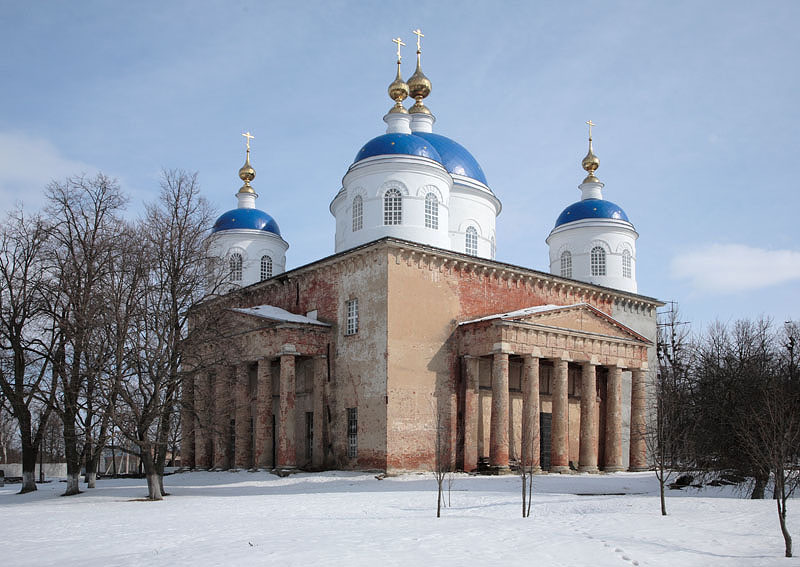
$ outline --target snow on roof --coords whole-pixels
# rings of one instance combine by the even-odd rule
[[[267,319],[284,322],[308,324],[330,327],[330,324],[305,316],[292,313],[278,307],[270,305],[261,305],[248,308],[230,308],[234,311]]]
[[[471,320],[461,322],[459,325],[469,324],[482,321],[486,321],[494,319],[508,319],[527,316],[532,314],[564,309],[589,304],[583,303],[578,303],[571,305],[555,305],[551,304],[531,307],[509,312],[494,314]]]

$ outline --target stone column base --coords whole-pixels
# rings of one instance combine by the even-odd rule
[[[646,466],[642,466],[644,467],[630,467],[628,468],[628,472],[644,472],[652,470]]]
[[[571,469],[567,466],[551,466],[549,473],[567,474],[571,473]]]
[[[513,474],[509,466],[495,465],[491,465],[486,469],[485,474],[492,475],[504,475]]]
[[[616,465],[612,465],[614,466],[610,466],[604,467],[603,472],[610,473],[622,472],[625,470],[624,467]]]
[[[579,465],[578,470],[579,473],[598,473],[599,471],[598,467],[594,465]]]

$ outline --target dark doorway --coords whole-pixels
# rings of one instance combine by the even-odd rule
[[[227,452],[228,469],[235,468],[235,456],[236,430],[235,419],[231,419],[229,423],[229,440]]]
[[[540,413],[540,461],[542,470],[550,470],[551,456],[551,440],[552,418],[552,413]]]
[[[314,433],[313,428],[313,412],[306,412],[305,417],[306,415],[306,457],[310,464],[312,460],[313,448],[313,437]]]
[[[276,454],[277,443],[276,420],[275,414],[273,412],[272,417],[272,467],[275,468],[277,467]]]
[[[250,449],[249,462],[250,468],[256,468],[255,457],[256,453],[255,434],[255,421],[253,417],[251,417],[249,423],[249,429]]]

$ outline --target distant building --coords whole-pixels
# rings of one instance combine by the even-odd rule
[[[523,457],[549,471],[566,472],[571,464],[582,471],[640,469],[647,467],[643,436],[647,382],[653,378],[657,300],[636,294],[636,231],[620,207],[602,199],[602,184],[594,175],[599,163],[591,148],[582,165],[589,174],[581,185],[582,200],[564,209],[549,237],[551,274],[495,261],[495,221],[502,208],[477,161],[461,144],[432,131],[435,119],[423,102],[432,87],[420,68],[418,48],[416,71],[406,84],[399,72],[388,90],[395,104],[385,117],[387,132],[370,140],[358,152],[329,208],[336,219],[335,255],[284,272],[286,244],[271,216],[256,209],[249,156],[239,175],[246,182],[237,195],[240,207],[219,218],[211,236],[215,252],[230,271],[233,289],[204,307],[224,310],[225,346],[210,341],[201,348],[217,354],[215,366],[198,368],[184,390],[183,465],[196,468],[340,468],[397,471],[433,468],[437,432],[443,436],[448,454],[460,469],[503,471]],[[523,443],[523,430],[532,432],[536,443]],[[416,101],[408,110],[401,103],[410,94]]]

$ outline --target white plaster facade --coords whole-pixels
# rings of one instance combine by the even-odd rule
[[[231,267],[230,263],[232,255],[240,254],[242,258],[242,276],[240,280],[230,277],[224,278],[223,293],[235,288],[247,286],[263,280],[261,276],[262,258],[269,257],[271,261],[271,273],[269,277],[273,277],[284,272],[286,263],[285,256],[289,246],[281,237],[273,233],[261,230],[245,229],[229,229],[213,233],[209,237],[209,252],[211,256],[222,259],[222,268],[226,273],[230,273]]]
[[[496,218],[501,210],[501,203],[486,184],[474,179],[450,172],[440,163],[433,159],[414,155],[398,154],[369,156],[352,164],[343,179],[341,189],[330,204],[330,210],[336,220],[335,249],[337,253],[385,237],[395,237],[448,250],[465,253],[488,259],[494,259],[496,244]],[[432,132],[434,116],[426,114],[390,114],[384,117],[388,133],[411,134],[415,132]],[[400,191],[402,214],[399,224],[388,224],[385,214],[385,199],[387,192],[393,189]],[[430,213],[426,208],[426,198],[436,198],[436,220],[432,224]],[[468,230],[475,247],[468,251]]]
[[[631,223],[624,219],[603,217],[601,212],[594,216],[590,216],[558,225],[551,232],[546,241],[549,247],[550,273],[590,283],[630,292],[637,292],[636,271],[636,242],[638,235]],[[582,183],[579,187],[582,192],[582,200],[588,205],[599,203],[595,210],[609,203],[602,198],[602,183],[598,181]],[[596,265],[592,267],[592,251],[597,248],[601,248],[604,264],[601,269]],[[565,254],[569,254],[569,271],[562,262]]]

